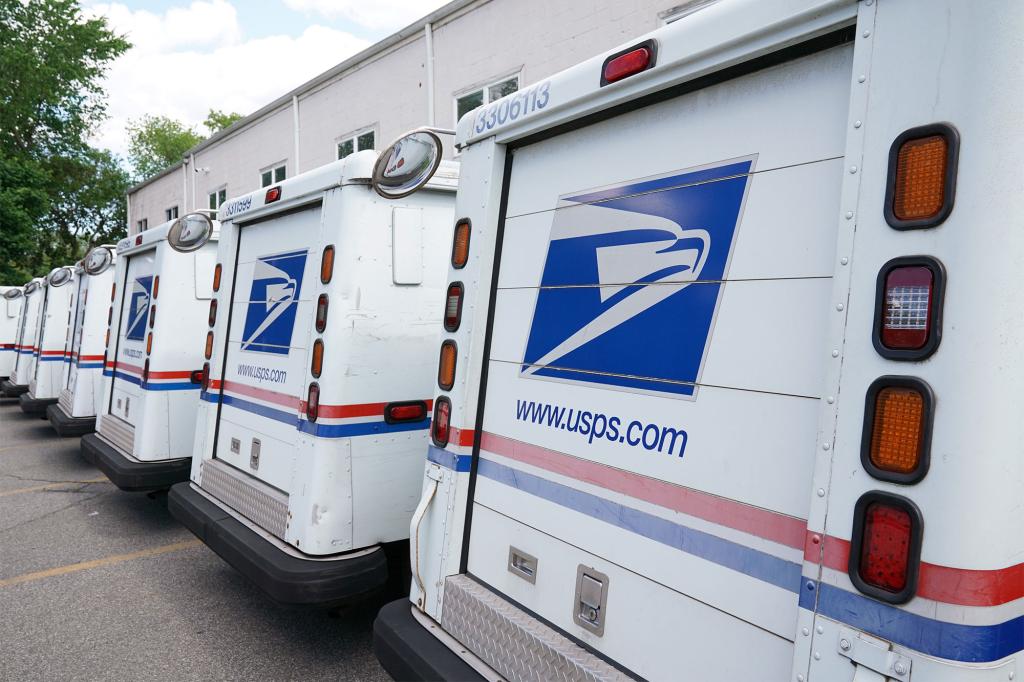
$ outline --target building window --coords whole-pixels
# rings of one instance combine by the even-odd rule
[[[276,183],[279,183],[286,179],[286,166],[283,162],[281,165],[261,170],[260,175],[261,187],[266,187]]]
[[[148,219],[142,219],[137,222],[137,231],[140,232],[144,231],[148,229]]]
[[[211,218],[216,219],[216,210],[226,201],[226,188],[222,188],[213,192],[208,195],[209,207],[214,212]]]
[[[456,123],[467,113],[478,107],[489,103],[515,92],[519,89],[519,76],[515,75],[494,82],[477,89],[456,96],[455,100],[456,118]]]
[[[337,142],[337,159],[341,159],[358,151],[362,151],[375,148],[375,134],[374,130],[365,130],[343,138]]]
[[[165,210],[165,220],[169,221],[179,218],[179,213],[178,206],[174,206]]]

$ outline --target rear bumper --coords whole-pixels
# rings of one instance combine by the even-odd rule
[[[84,458],[98,468],[120,489],[131,492],[139,492],[166,489],[179,482],[188,480],[191,467],[191,458],[145,462],[132,459],[94,433],[83,437],[81,441],[81,451]]]
[[[46,410],[46,414],[51,424],[58,434],[63,437],[71,437],[80,436],[95,432],[96,417],[71,417],[58,405],[51,405]]]
[[[54,405],[58,402],[58,398],[38,398],[32,397],[30,393],[25,392],[20,395],[19,400],[22,411],[27,414],[37,416],[45,416],[46,411],[49,406]]]
[[[6,380],[0,383],[0,391],[5,396],[13,398],[22,395],[28,391],[28,385],[14,384],[10,380]]]
[[[406,597],[387,604],[380,610],[373,626],[373,651],[383,667],[394,679],[404,681],[432,681],[436,680],[465,681],[485,680],[474,669],[426,629],[412,614],[412,605]]]

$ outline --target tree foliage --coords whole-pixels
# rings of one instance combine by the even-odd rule
[[[235,123],[244,116],[236,112],[226,113],[218,110],[210,109],[208,114],[203,124],[209,131],[211,136]]]
[[[139,119],[130,121],[127,130],[129,141],[128,159],[137,181],[142,181],[173,165],[180,164],[184,153],[204,139],[195,130],[179,121],[163,116],[146,115]]]
[[[75,0],[0,0],[0,284],[21,283],[33,276],[44,274],[52,267],[75,262],[95,240],[108,240],[124,232],[124,195],[128,180],[113,156],[90,147],[85,140],[106,114],[102,80],[109,63],[130,48],[127,41],[111,32],[104,19],[84,17]]]

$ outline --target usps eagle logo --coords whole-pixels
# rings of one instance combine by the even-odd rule
[[[553,216],[548,249],[520,374],[524,378],[596,384],[623,390],[687,398],[695,395],[756,156],[562,196]]]
[[[308,252],[302,251],[260,257],[255,262],[247,312],[244,325],[241,350],[280,354],[289,354],[303,276]]]
[[[128,323],[126,327],[126,339],[136,341],[143,341],[149,316],[153,275],[134,278],[131,294],[129,299],[128,318]]]

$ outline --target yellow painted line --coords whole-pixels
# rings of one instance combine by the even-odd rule
[[[81,485],[110,482],[106,477],[93,479],[72,481],[61,482],[5,491],[0,491],[0,497],[32,492],[52,490],[75,485]]]
[[[25,574],[5,579],[0,579],[0,588],[91,569],[114,565],[137,559],[153,557],[197,546],[201,544],[197,538],[185,541],[171,544],[130,553],[109,556],[104,558],[77,563]]]

